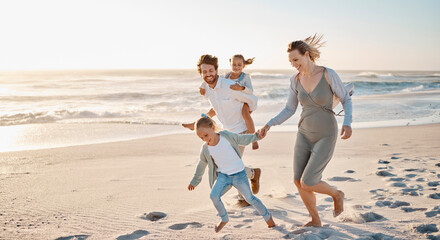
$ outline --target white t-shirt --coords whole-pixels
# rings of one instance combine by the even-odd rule
[[[215,146],[208,146],[209,153],[213,157],[214,161],[217,166],[217,171],[225,174],[230,175],[243,171],[245,167],[243,162],[231,145],[224,137],[220,135],[219,143]]]
[[[243,103],[248,103],[250,111],[255,111],[257,104],[258,98],[254,95],[249,95],[244,93],[240,91],[235,91],[229,88],[231,84],[232,85],[236,83],[231,80],[226,79],[219,77],[216,85],[213,89],[209,86],[206,88],[205,97],[207,97],[219,120],[222,124],[223,128],[234,133],[240,133],[247,130],[245,122],[242,115],[242,111]]]

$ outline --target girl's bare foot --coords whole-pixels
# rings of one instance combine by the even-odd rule
[[[253,142],[252,145],[252,149],[255,150],[259,149],[259,145],[258,142]]]
[[[194,127],[195,123],[189,123],[187,124],[183,123],[182,126],[189,129],[193,131],[194,129]]]
[[[270,219],[267,221],[266,222],[268,226],[268,228],[270,228],[275,227],[275,223],[273,219],[272,215],[270,215]]]
[[[304,227],[320,227],[322,226],[321,221],[320,221],[313,220],[309,222],[304,225]]]
[[[343,203],[345,195],[342,191],[338,190],[337,193],[337,195],[332,197],[334,202],[334,209],[333,213],[334,217],[336,217],[340,215],[344,210],[343,207]]]
[[[221,232],[221,230],[228,222],[229,221],[225,222],[220,222],[218,226],[215,226],[215,231],[217,234],[220,230]]]

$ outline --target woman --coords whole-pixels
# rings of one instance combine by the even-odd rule
[[[344,193],[333,188],[321,179],[322,173],[332,156],[337,138],[338,127],[332,107],[334,93],[340,99],[345,111],[344,123],[341,132],[342,139],[348,139],[352,134],[351,124],[352,106],[350,96],[336,72],[326,67],[316,65],[315,61],[320,57],[319,49],[322,45],[321,41],[322,37],[315,34],[301,42],[301,40],[290,43],[287,51],[291,65],[300,72],[291,78],[288,100],[284,109],[257,132],[262,139],[272,126],[280,125],[295,113],[299,101],[303,108],[298,126],[298,131],[294,154],[294,182],[307,209],[311,216],[312,220],[304,225],[318,227],[322,225],[316,206],[315,192],[330,195],[334,202],[334,217],[338,216],[343,210]]]

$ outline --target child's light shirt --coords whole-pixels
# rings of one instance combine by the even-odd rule
[[[224,174],[231,175],[243,171],[245,167],[243,162],[231,145],[228,140],[227,140],[220,134],[218,144],[215,146],[209,146],[208,144],[208,149],[210,154],[214,160],[214,161],[217,166],[217,172],[220,172]]]

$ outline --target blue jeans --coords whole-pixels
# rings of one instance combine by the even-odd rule
[[[210,197],[214,205],[217,210],[222,222],[227,222],[229,219],[228,215],[223,203],[220,198],[223,193],[232,185],[243,195],[244,199],[256,209],[260,215],[262,215],[265,221],[268,221],[270,218],[270,213],[260,200],[252,194],[252,193],[245,169],[243,171],[231,175],[227,175],[219,172],[217,179],[213,188],[210,194]]]

